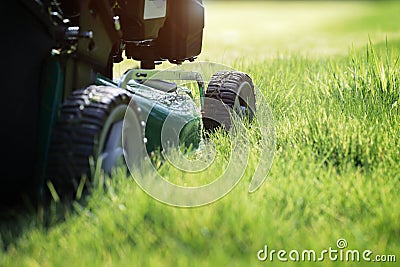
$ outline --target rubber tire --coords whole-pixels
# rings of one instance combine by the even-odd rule
[[[231,121],[230,111],[234,110],[235,113],[238,114],[241,119],[247,119],[250,123],[253,119],[256,111],[256,105],[254,85],[252,79],[245,73],[238,71],[220,71],[213,75],[209,83],[205,94],[203,114],[203,126],[205,131],[213,131],[221,127],[228,131],[231,127],[232,122]],[[235,105],[235,101],[239,101],[241,108],[240,112]]]
[[[140,110],[131,99],[131,97],[127,91],[119,88],[93,85],[87,88],[74,91],[65,101],[61,109],[61,113],[59,119],[54,128],[49,156],[47,171],[47,177],[52,183],[59,195],[70,196],[75,193],[83,175],[89,178],[89,183],[93,176],[92,169],[90,166],[90,158],[92,157],[96,167],[97,161],[107,142],[109,132],[113,124],[117,122],[122,121],[127,107],[129,106],[139,119],[138,134],[145,143],[145,125],[140,118]],[[117,109],[117,116],[109,117],[114,114]]]

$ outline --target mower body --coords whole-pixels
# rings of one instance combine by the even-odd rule
[[[4,101],[1,108],[3,128],[1,139],[4,143],[3,150],[7,153],[0,180],[1,195],[6,198],[27,193],[35,198],[46,187],[48,163],[51,156],[52,142],[57,122],[65,109],[64,104],[67,99],[72,99],[77,90],[93,85],[106,87],[110,90],[123,90],[147,116],[146,120],[145,135],[147,152],[155,151],[161,146],[161,131],[167,117],[171,129],[184,122],[185,126],[179,133],[180,144],[189,147],[198,147],[201,137],[201,115],[189,91],[178,87],[170,91],[164,90],[161,81],[151,81],[156,63],[166,61],[179,64],[187,60],[192,61],[201,52],[202,34],[204,23],[204,11],[201,0],[131,0],[127,1],[89,0],[70,1],[64,0],[18,0],[9,2],[2,8],[3,18],[10,18],[12,23],[5,24],[5,41],[1,43],[7,70],[2,72]],[[141,68],[129,71],[122,77],[113,77],[113,64],[123,61],[123,53],[128,58],[141,62]],[[203,95],[203,83],[196,73],[187,73],[185,77],[198,82],[200,95]],[[181,75],[170,73],[170,81]],[[67,148],[66,157],[70,154]]]

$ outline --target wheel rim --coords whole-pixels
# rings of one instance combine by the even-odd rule
[[[129,170],[131,170],[136,167],[141,167],[141,162],[147,154],[145,145],[146,145],[147,140],[144,133],[145,123],[144,121],[140,120],[139,116],[133,110],[138,108],[132,107],[128,109],[124,118],[122,139],[123,145],[123,151],[126,165],[128,166]],[[137,110],[140,112],[140,109]]]
[[[251,86],[249,82],[244,82],[240,86],[236,95],[233,107],[233,110],[238,114],[241,119],[246,118],[244,117],[252,118],[254,111],[253,103],[255,103],[255,99],[252,86]]]
[[[102,167],[107,173],[111,173],[112,169],[117,166],[123,166],[123,153],[121,137],[122,133],[122,125],[123,121],[119,121],[116,123],[114,123],[111,129],[104,149],[100,156]]]
[[[100,153],[99,158],[103,170],[110,174],[114,168],[124,166],[126,167],[125,149],[132,151],[138,151],[144,147],[143,125],[135,112],[126,105],[121,105],[121,106],[113,110],[106,121],[105,125],[100,137],[99,148]],[[135,153],[135,155],[129,155],[128,164],[139,164],[142,155],[139,153]],[[124,120],[126,112],[128,115],[129,120]],[[125,139],[123,136],[124,133]]]
[[[101,166],[107,173],[111,173],[112,169],[116,166],[122,165],[123,161],[122,135],[123,118],[128,105],[121,105],[111,111],[104,125],[102,132],[100,133],[97,153],[95,153],[97,160],[100,160]]]

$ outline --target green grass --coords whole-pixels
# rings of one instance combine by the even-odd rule
[[[250,74],[269,104],[275,119],[277,151],[266,183],[254,195],[247,192],[248,186],[259,150],[257,146],[257,128],[250,131],[252,162],[240,184],[229,194],[219,201],[202,208],[188,209],[171,207],[157,202],[144,193],[132,179],[126,179],[117,173],[112,180],[106,179],[106,188],[95,187],[89,196],[64,209],[57,203],[53,204],[45,225],[39,214],[31,213],[22,214],[10,223],[2,222],[0,233],[4,249],[0,253],[0,266],[277,266],[279,262],[259,262],[255,254],[266,245],[271,249],[299,250],[336,248],[336,242],[340,237],[347,240],[349,249],[370,250],[377,254],[394,254],[400,262],[400,139],[400,24],[392,22],[400,20],[400,4],[396,2],[275,2],[269,3],[244,1],[229,3],[206,3],[207,10],[204,51],[200,59],[231,65]],[[215,136],[222,160],[213,167],[213,172],[223,171],[229,144],[228,140],[220,134]],[[300,262],[295,266],[365,266],[367,264],[332,262],[327,259],[323,262]],[[161,171],[163,175],[177,177],[176,171],[166,166]],[[189,176],[179,176],[178,182],[190,181]],[[200,174],[199,181],[208,181],[209,177]],[[126,68],[129,64],[125,62],[115,70]],[[378,266],[396,266],[386,263]]]

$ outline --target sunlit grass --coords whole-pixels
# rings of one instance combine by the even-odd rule
[[[219,201],[202,208],[190,209],[176,208],[157,202],[141,190],[132,179],[126,179],[121,171],[109,179],[105,176],[105,188],[97,187],[85,198],[64,209],[60,203],[53,204],[45,225],[37,214],[26,214],[10,224],[2,223],[0,230],[4,250],[0,254],[0,266],[243,266],[274,265],[280,262],[258,262],[256,253],[266,245],[272,249],[299,250],[336,248],[336,242],[340,237],[347,240],[349,249],[370,250],[375,254],[395,254],[400,261],[400,165],[400,45],[400,29],[392,21],[400,21],[399,5],[396,1],[378,4],[370,2],[332,2],[260,3],[248,4],[244,1],[231,3],[206,3],[207,14],[204,49],[201,59],[211,59],[249,73],[267,101],[274,116],[277,141],[277,151],[266,183],[256,193],[248,194],[248,186],[259,150],[256,144],[258,134],[254,129],[250,134],[252,161],[241,182],[232,192]],[[161,172],[178,183],[185,184],[193,178],[192,185],[209,181],[209,177],[183,175],[169,166],[163,166]],[[224,167],[229,141],[221,133],[212,137],[222,158],[213,167],[216,173]],[[299,266],[362,266],[366,263],[300,262]],[[229,31],[236,31],[236,37],[229,39]],[[228,35],[223,38],[220,32],[226,30]],[[397,266],[386,262],[384,266]]]

